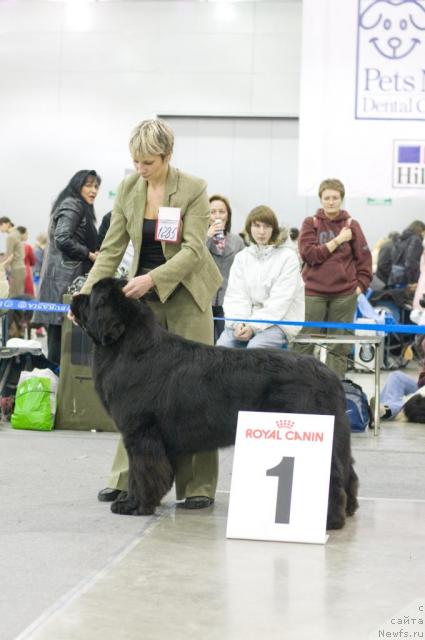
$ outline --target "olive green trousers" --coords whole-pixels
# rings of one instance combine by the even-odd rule
[[[332,297],[330,296],[305,296],[305,321],[312,322],[320,322],[325,321],[329,322],[352,323],[357,302],[358,295],[355,293],[349,295]],[[326,364],[340,379],[344,379],[347,368],[347,357],[350,353],[352,349],[352,345],[348,344],[330,344],[327,353]],[[302,333],[331,333],[336,335],[353,333],[347,330],[340,330],[312,329],[306,326],[299,335],[301,337]],[[312,355],[314,350],[315,344],[302,344],[293,343],[290,348],[299,353]]]

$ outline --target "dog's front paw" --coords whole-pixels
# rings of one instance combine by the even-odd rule
[[[328,513],[327,519],[326,530],[331,530],[340,529],[344,527],[345,523],[345,515],[340,513]]]
[[[130,497],[126,496],[126,497],[119,499],[115,500],[111,505],[111,511],[116,514],[125,515],[151,515],[155,512],[155,508],[151,506],[141,505],[138,502],[134,497]]]
[[[114,513],[124,515],[138,515],[138,511],[139,505],[137,501],[133,497],[129,497],[128,494],[125,494],[113,502],[112,501],[111,507],[111,511]]]
[[[355,499],[350,500],[347,502],[346,513],[347,516],[353,516],[359,507],[359,503],[358,503],[357,499],[353,498]]]
[[[144,506],[140,505],[138,509],[138,515],[153,515],[155,512],[155,506],[145,505]]]

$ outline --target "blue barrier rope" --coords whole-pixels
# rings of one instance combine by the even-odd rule
[[[376,331],[388,333],[425,334],[425,325],[382,324],[350,323],[324,322],[279,321],[275,320],[258,320],[235,318],[213,318],[216,320],[224,320],[233,322],[248,323],[257,323],[292,326],[298,326],[310,328],[326,328],[342,330],[343,329],[369,331]]]
[[[65,304],[48,302],[31,301],[0,298],[0,309],[24,311],[32,311],[57,312],[61,312],[66,313],[69,309],[69,305]]]
[[[297,326],[311,328],[323,328],[341,330],[377,331],[387,333],[425,334],[425,325],[380,324],[323,322],[280,321],[274,320],[259,320],[235,318],[216,318],[215,316],[214,320],[225,320],[233,322],[269,324],[288,326]],[[0,309],[24,311],[37,311],[67,313],[70,307],[66,304],[47,302],[16,300],[0,298]]]

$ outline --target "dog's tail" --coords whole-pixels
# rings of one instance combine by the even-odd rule
[[[357,498],[359,483],[358,477],[353,467],[354,461],[355,460],[351,459],[347,483],[345,488],[347,497],[346,510],[346,515],[351,516],[355,513],[359,506]]]

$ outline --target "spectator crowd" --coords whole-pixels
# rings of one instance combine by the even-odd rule
[[[344,209],[345,187],[338,178],[324,179],[318,187],[319,207],[296,228],[287,229],[279,223],[279,215],[265,203],[257,203],[247,215],[243,229],[236,234],[232,228],[232,206],[227,196],[222,194],[206,195],[206,184],[172,167],[173,133],[164,121],[156,119],[142,122],[132,133],[129,146],[136,172],[120,185],[114,209],[104,215],[98,228],[94,205],[102,181],[96,170],[78,170],[53,201],[48,231],[39,233],[33,246],[29,242],[25,226],[16,226],[8,216],[0,217],[0,285],[2,297],[37,297],[40,301],[59,302],[75,283],[93,282],[103,276],[117,273],[128,277],[127,294],[157,306],[158,318],[173,304],[188,311],[184,321],[192,327],[187,333],[181,326],[174,330],[187,337],[234,348],[290,348],[303,353],[314,353],[314,343],[299,344],[293,339],[309,330],[285,322],[321,321],[352,323],[360,294],[391,295],[398,305],[412,306],[412,322],[425,323],[424,303],[425,293],[425,223],[415,220],[403,230],[389,232],[371,251],[355,213]],[[63,314],[37,312],[33,317],[34,326],[47,328],[48,359],[60,366]],[[327,364],[341,379],[345,377],[350,345],[338,344],[328,351]],[[157,235],[162,223],[161,211],[171,206],[180,210],[174,227],[176,241],[171,243]],[[127,194],[140,194],[139,211],[133,212],[135,228],[130,231]],[[206,292],[211,292],[208,312],[204,303]],[[195,329],[198,320],[204,329],[198,333]],[[183,300],[183,294],[192,298],[193,304]],[[213,318],[213,337],[208,337]],[[165,325],[170,328],[174,321],[169,319]]]

